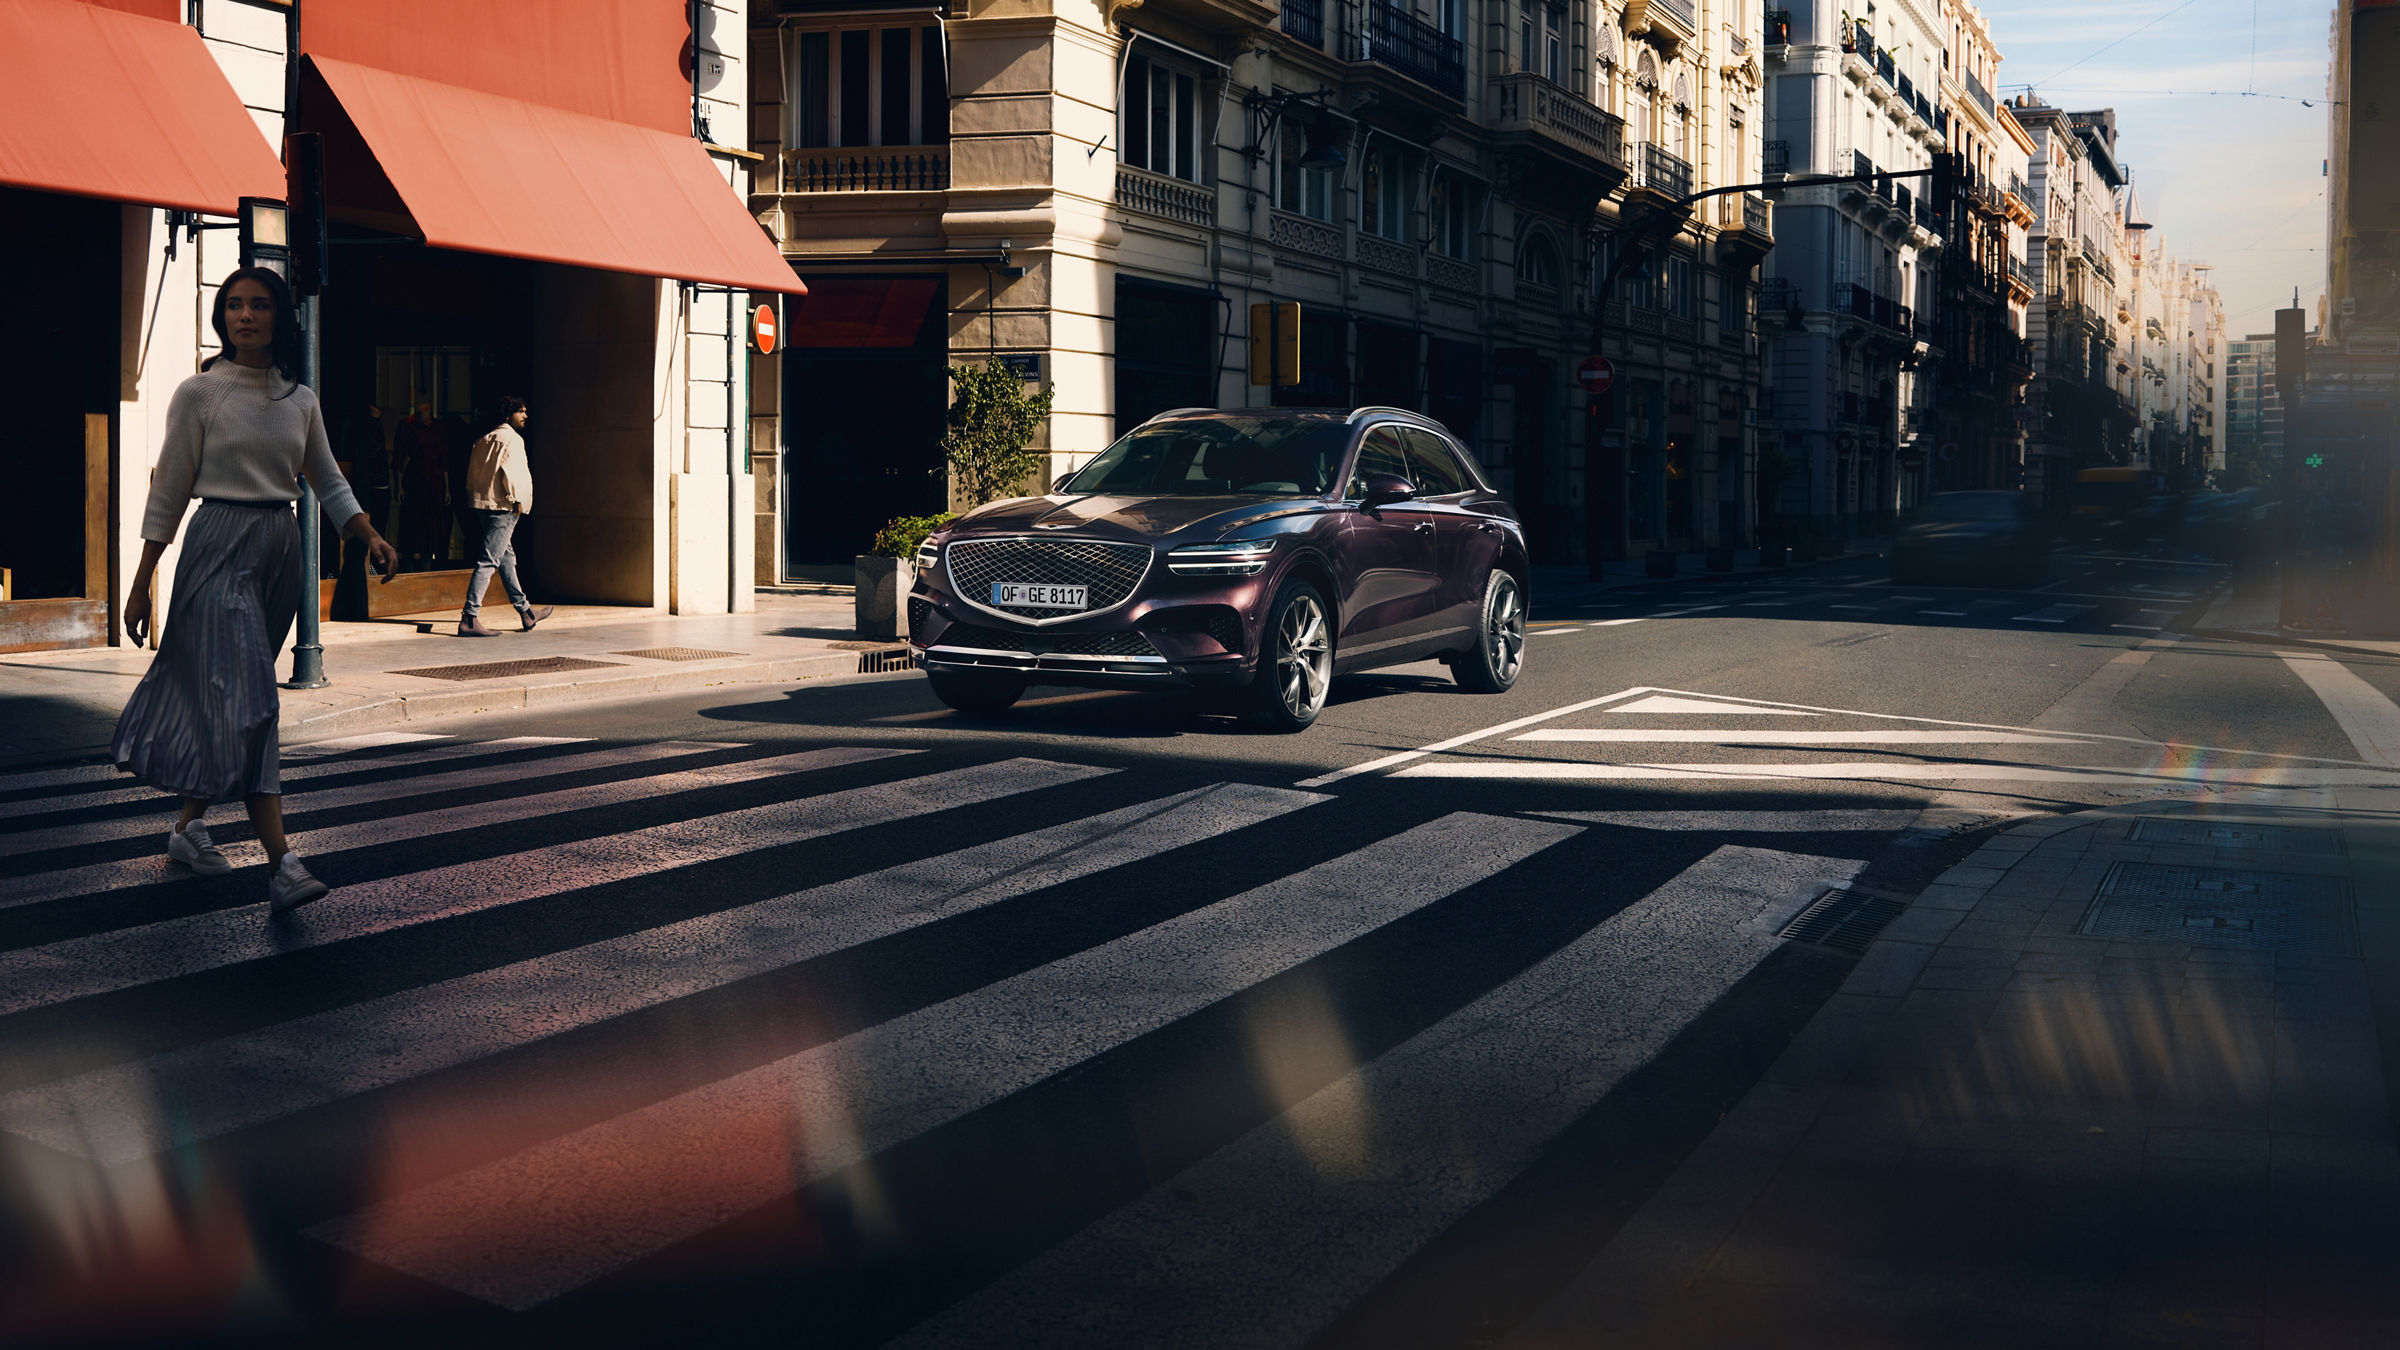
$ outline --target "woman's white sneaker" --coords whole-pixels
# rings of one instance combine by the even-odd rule
[[[328,886],[311,875],[302,864],[296,852],[287,851],[270,877],[269,900],[271,912],[282,913],[328,894]]]
[[[232,870],[231,865],[214,843],[205,825],[197,820],[171,830],[166,851],[170,860],[185,866],[198,875],[214,876],[227,874]]]

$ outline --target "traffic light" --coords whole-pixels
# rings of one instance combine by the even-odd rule
[[[1932,174],[1928,182],[1927,195],[1937,206],[1946,206],[1958,191],[1961,174],[1961,156],[1951,152],[1939,152],[1931,157]]]
[[[1250,361],[1249,382],[1254,385],[1288,387],[1301,383],[1301,306],[1299,302],[1254,302],[1250,307],[1249,344]]]

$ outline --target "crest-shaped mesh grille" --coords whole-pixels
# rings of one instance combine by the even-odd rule
[[[1059,619],[1067,612],[1035,607],[993,606],[990,599],[992,582],[1012,582],[1086,586],[1089,611],[1108,609],[1129,599],[1149,568],[1153,550],[1144,545],[1076,540],[998,539],[955,541],[945,551],[950,580],[959,597],[975,605],[1031,619]]]

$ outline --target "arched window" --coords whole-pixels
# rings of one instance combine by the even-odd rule
[[[1629,92],[1626,115],[1631,141],[1636,145],[1656,139],[1656,106],[1659,95],[1659,73],[1655,56],[1645,49],[1638,67],[1634,88]]]
[[[1521,247],[1518,262],[1519,279],[1526,285],[1555,290],[1559,287],[1562,270],[1560,254],[1547,232],[1537,231],[1528,235]]]
[[[1603,111],[1618,113],[1617,88],[1619,77],[1619,45],[1613,25],[1603,22],[1596,28],[1595,51],[1597,69],[1594,91],[1595,102]]]

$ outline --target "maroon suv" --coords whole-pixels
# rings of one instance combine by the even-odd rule
[[[1527,552],[1519,522],[1470,456],[1437,422],[1399,409],[1183,409],[1148,420],[1041,497],[1003,500],[972,511],[924,542],[909,605],[910,643],[938,698],[962,712],[991,713],[1011,706],[1031,683],[1113,688],[1213,687],[1235,694],[1256,721],[1296,732],[1317,718],[1334,674],[1441,657],[1462,686],[1481,693],[1510,689],[1522,668],[1528,589]]]

